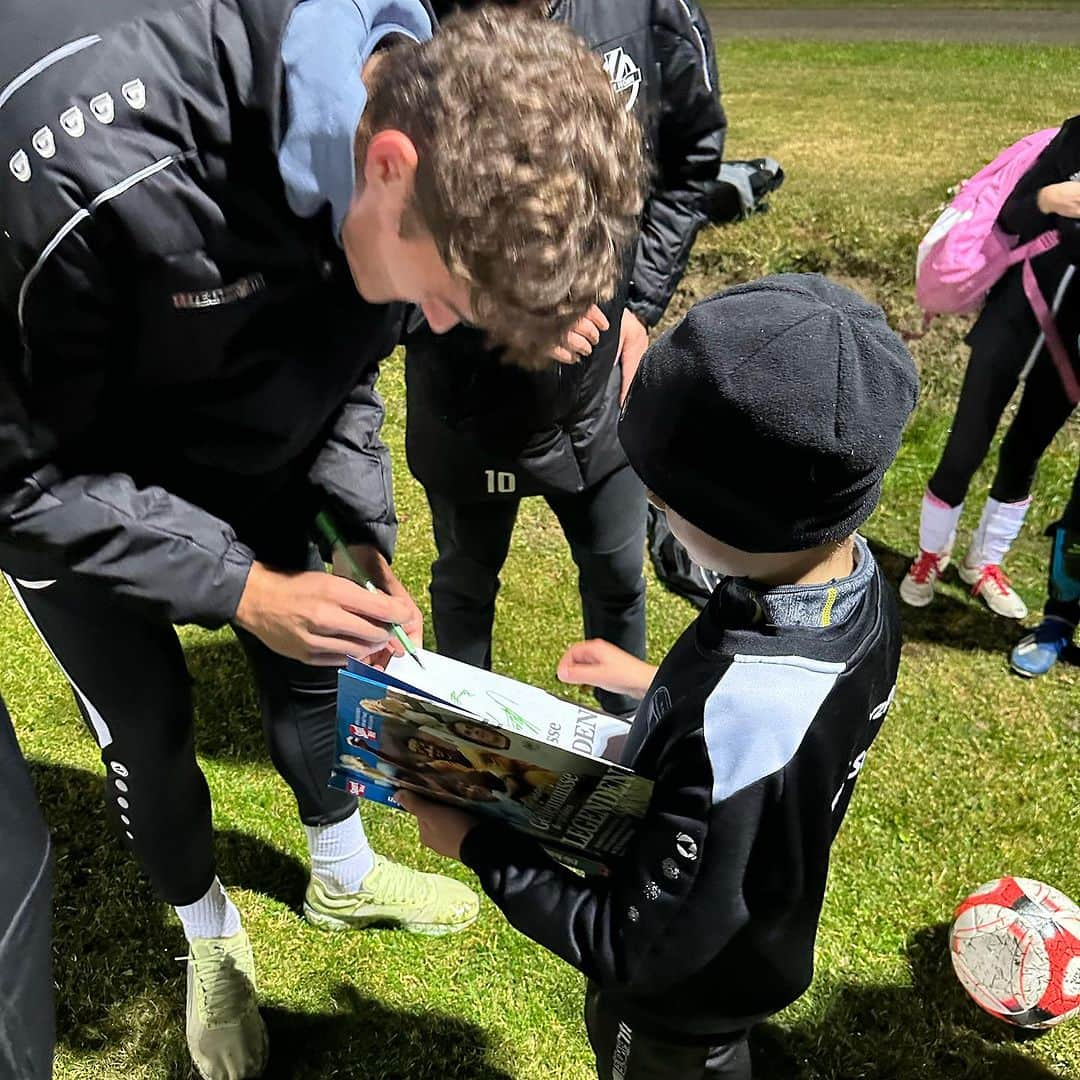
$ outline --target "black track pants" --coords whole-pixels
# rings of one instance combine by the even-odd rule
[[[52,1075],[54,1024],[50,949],[51,911],[51,855],[48,831],[39,811],[35,793],[5,708],[0,701],[0,834],[3,838],[2,870],[0,874],[0,1077],[16,1080],[44,1080]]]
[[[593,983],[587,989],[585,1008],[586,1027],[595,1056],[599,1080],[751,1080],[751,1061],[746,1032],[741,1032],[713,1045],[697,1045],[680,1041],[676,1037],[662,1038],[637,1030],[623,1020],[609,1004],[603,992]]]
[[[546,497],[565,533],[578,571],[586,638],[600,637],[643,659],[645,647],[645,585],[643,577],[646,507],[644,488],[632,470],[625,466],[582,493]],[[478,667],[489,667],[496,598],[520,502],[516,496],[481,502],[460,502],[428,490],[438,556],[432,568],[431,595],[433,624],[439,652]],[[599,691],[597,696],[604,710],[623,715],[637,706],[635,698]]]
[[[51,582],[21,582],[8,578],[14,593],[72,685],[80,711],[99,745],[106,772],[106,803],[123,839],[136,855],[161,898],[173,905],[191,904],[207,891],[215,874],[209,789],[195,758],[191,682],[177,634],[170,625],[148,621],[103,592],[68,579]],[[355,808],[356,800],[327,787],[335,746],[336,670],[312,667],[277,656],[249,634],[239,634],[256,680],[271,759],[295,794],[302,822],[312,825],[343,821]]]
[[[928,485],[931,492],[951,507],[963,503],[973,476],[986,457],[1001,418],[1017,386],[1021,371],[1033,343],[1018,342],[1013,334],[990,346],[981,345],[972,351],[950,433],[940,461]],[[1018,411],[1000,446],[998,467],[989,495],[1002,502],[1019,502],[1029,496],[1040,459],[1073,410],[1048,351],[1044,348],[1027,378]]]

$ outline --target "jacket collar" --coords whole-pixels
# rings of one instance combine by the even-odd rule
[[[431,37],[431,20],[421,0],[301,0],[290,18],[283,37],[281,55],[284,72],[285,106],[284,134],[278,153],[278,163],[290,208],[300,217],[313,217],[329,204],[335,240],[340,243],[341,228],[355,188],[354,138],[367,101],[367,92],[360,75],[363,66],[383,38],[396,33],[420,42]]]

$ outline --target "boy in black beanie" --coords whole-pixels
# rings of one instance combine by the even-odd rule
[[[900,653],[899,623],[892,592],[856,528],[872,513],[917,395],[917,377],[908,353],[875,305],[817,275],[778,275],[707,299],[648,351],[627,400],[619,431],[628,456],[694,560],[727,576],[657,670],[603,641],[583,642],[567,651],[558,671],[564,681],[644,694],[622,760],[656,782],[648,815],[630,850],[607,878],[580,878],[553,861],[538,845],[514,832],[403,794],[428,846],[468,864],[513,925],[586,973],[586,1020],[601,1080],[749,1079],[748,1031],[801,996],[811,981],[815,939],[832,844],[869,749],[893,698]]]

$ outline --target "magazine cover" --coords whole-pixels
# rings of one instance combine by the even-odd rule
[[[540,840],[562,859],[589,870],[621,854],[648,805],[652,783],[614,761],[628,728],[626,722],[556,698],[543,690],[421,650],[423,670],[409,658],[397,658],[384,673],[355,660],[339,674],[337,758],[330,784],[360,797],[393,806],[395,791],[402,788],[457,806],[477,816],[492,816]]]

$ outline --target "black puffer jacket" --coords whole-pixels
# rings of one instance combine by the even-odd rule
[[[624,304],[649,326],[658,322],[684,273],[694,239],[705,220],[722,156],[726,122],[720,99],[711,32],[695,0],[553,0],[550,17],[571,26],[600,55],[616,89],[640,120],[655,166],[653,189],[644,211],[640,238],[617,295],[604,309],[612,326],[590,358],[574,366],[555,365],[538,374],[506,366],[499,354],[485,349],[481,333],[461,327],[439,338],[423,330],[409,342],[407,451],[411,470],[426,487],[455,498],[478,500],[493,496],[577,492],[596,483],[625,462],[616,434],[619,374],[614,368]],[[434,6],[440,17],[459,5],[446,0]]]
[[[350,538],[392,550],[395,528],[388,456],[378,436],[383,407],[373,388],[380,358],[397,343],[403,308],[370,305],[359,299],[325,211],[304,221],[288,208],[276,157],[283,121],[282,34],[298,0],[7,0],[0,44],[0,519],[0,566],[22,578],[48,579],[71,573],[131,602],[150,617],[215,625],[232,618],[254,556],[288,566],[302,560],[315,504],[332,506]],[[407,11],[426,35],[431,22],[416,0],[358,0],[370,25]]]

